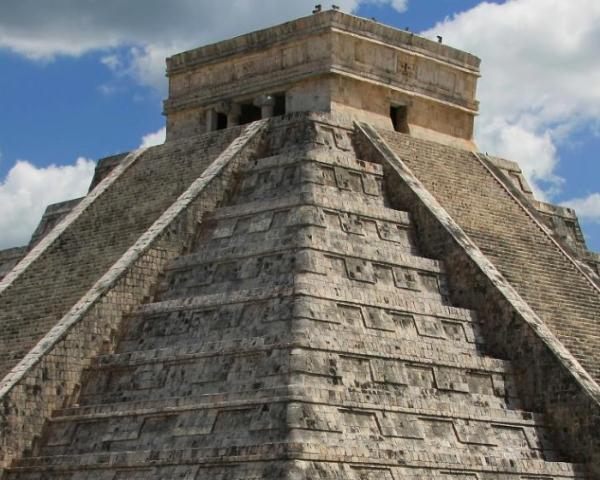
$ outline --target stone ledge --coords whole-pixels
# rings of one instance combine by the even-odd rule
[[[167,59],[168,70],[169,74],[184,70],[200,63],[208,63],[212,61],[220,60],[225,56],[246,53],[250,50],[262,48],[266,45],[275,45],[277,39],[284,38],[286,42],[295,36],[303,36],[334,27],[338,29],[367,36],[373,40],[405,48],[409,51],[437,59],[469,70],[478,75],[480,59],[473,55],[461,51],[449,46],[437,43],[409,32],[405,32],[374,21],[330,10],[317,15],[308,16],[276,26],[254,32],[228,40],[194,49],[174,55]]]

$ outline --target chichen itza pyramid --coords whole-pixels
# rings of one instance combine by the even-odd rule
[[[473,140],[479,59],[469,54],[378,23],[332,10],[169,57],[166,144],[100,160],[88,196],[49,207],[29,246],[0,253],[0,477],[12,480],[260,480],[517,480],[599,479],[600,471],[600,256],[587,250],[574,211],[535,200],[517,163],[478,153]]]

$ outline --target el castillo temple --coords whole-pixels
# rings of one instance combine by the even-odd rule
[[[165,144],[100,160],[87,196],[48,207],[29,245],[0,253],[0,479],[11,480],[528,480],[600,479],[600,255],[587,250],[575,211],[536,200],[517,163],[479,152],[473,140],[480,59],[446,45],[336,10],[326,10],[287,23],[168,57],[169,96],[164,103],[168,137]]]

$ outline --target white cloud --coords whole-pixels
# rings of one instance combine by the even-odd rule
[[[98,91],[104,95],[106,96],[110,96],[114,94],[115,93],[117,89],[114,85],[106,84],[102,84],[98,86]]]
[[[392,0],[391,4],[393,8],[397,10],[399,12],[403,12],[407,10],[408,6],[408,0]]]
[[[162,0],[106,0],[99,2],[92,0],[54,0],[48,3],[35,0],[1,0],[0,5],[0,48],[6,48],[33,59],[49,60],[58,55],[77,56],[93,50],[107,50],[102,62],[112,70],[133,75],[140,83],[164,89],[166,84],[164,76],[165,57],[181,51],[310,14],[317,0],[234,0],[227,4],[205,0],[173,0],[166,2]],[[332,3],[339,5],[343,11],[352,12],[362,3],[390,4],[399,11],[406,10],[407,0],[339,0],[331,2],[320,2],[328,9]],[[130,46],[130,55],[121,56],[110,50],[122,46]]]
[[[579,217],[596,223],[600,223],[600,193],[593,193],[585,197],[573,199],[563,203],[563,205],[574,209]]]
[[[558,161],[557,146],[576,130],[600,117],[600,63],[597,58],[600,45],[600,3],[596,0],[509,0],[501,4],[484,2],[470,10],[443,21],[427,32],[426,36],[442,35],[446,43],[471,52],[482,58],[482,77],[480,84],[481,115],[478,121],[477,139],[482,149],[519,161],[533,184],[544,187],[549,197],[560,188],[560,180],[554,171]]]
[[[546,200],[560,189],[564,181],[554,173],[558,160],[556,147],[549,132],[535,133],[518,124],[511,124],[502,118],[497,118],[488,123],[480,124],[478,139],[481,146],[485,146],[484,150],[491,154],[518,162],[529,180],[537,198],[541,200]],[[547,181],[545,190],[540,189],[536,183],[540,180]]]
[[[122,66],[120,60],[118,56],[114,54],[110,54],[105,56],[101,58],[101,63],[108,67],[109,69],[114,70],[118,70]]]
[[[0,184],[0,239],[0,249],[24,245],[28,243],[33,232],[41,219],[43,213],[48,205],[86,195],[94,173],[95,167],[95,161],[80,156],[72,165],[52,165],[45,167],[37,167],[28,161],[24,160],[17,161]],[[156,131],[143,136],[138,148],[147,147],[164,143],[167,129],[164,127]]]
[[[79,157],[73,165],[51,165],[47,167],[39,168],[24,160],[17,161],[0,184],[0,233],[0,248],[7,248],[27,244],[33,231],[39,222],[47,205],[85,195],[91,181],[96,163],[91,160]]]
[[[166,135],[166,126],[156,131],[143,136],[139,148],[145,148],[165,143]]]

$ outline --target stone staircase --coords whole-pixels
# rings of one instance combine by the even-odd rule
[[[443,263],[420,256],[409,214],[389,207],[384,190],[382,165],[356,159],[348,129],[307,121],[300,136],[298,125],[281,122],[270,134],[269,154],[244,168],[228,205],[216,209],[203,223],[192,251],[172,262],[153,301],[129,316],[115,352],[94,358],[72,403],[54,414],[35,448],[6,474],[9,480],[256,479],[317,479],[388,480],[410,479],[483,480],[583,478],[578,467],[562,457],[541,415],[525,411],[514,386],[510,363],[487,355],[476,312],[450,304]]]
[[[495,266],[580,363],[596,382],[600,382],[600,291],[591,278],[586,278],[576,265],[542,229],[496,177],[470,152],[418,139],[397,132],[379,131],[387,144],[394,150],[469,237]]]

